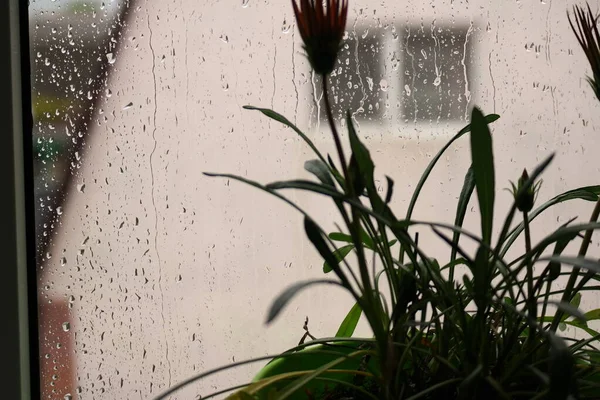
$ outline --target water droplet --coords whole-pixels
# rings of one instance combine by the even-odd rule
[[[110,64],[114,64],[116,62],[116,58],[113,53],[107,53],[106,56],[109,63]]]
[[[70,324],[69,322],[65,322],[62,324],[62,328],[64,332],[66,332],[70,331]]]
[[[49,252],[47,252],[46,255],[46,257],[48,260],[52,258],[52,254]]]
[[[130,102],[124,106],[123,109],[124,110],[126,110],[132,107],[134,105],[132,104],[134,103]]]
[[[410,96],[411,94],[411,90],[409,86],[407,85],[405,85],[404,88],[407,96]]]
[[[57,214],[58,215],[62,215],[63,213],[62,207],[60,205],[59,208],[58,206],[56,210]]]
[[[433,84],[433,85],[437,87],[438,86],[441,84],[441,77],[439,76],[437,76],[434,81]]]
[[[72,398],[73,398],[71,394],[67,394],[64,396],[64,400],[72,400]]]
[[[249,1],[251,0],[242,0],[242,6],[243,8],[247,8],[249,4]]]
[[[64,266],[67,264],[67,260],[66,257],[62,257],[60,261],[60,265],[63,266]]]
[[[229,40],[228,36],[223,34],[223,35],[220,36],[220,38],[224,43],[228,43],[229,41]]]
[[[86,185],[85,184],[84,182],[83,184],[79,184],[77,185],[77,189],[80,193],[84,193]]]
[[[387,81],[388,80],[382,79],[379,84],[380,88],[383,92],[387,92],[389,88],[389,85]]]
[[[284,19],[282,25],[282,31],[284,34],[288,34],[289,33],[291,28],[291,24],[288,23],[286,19]]]

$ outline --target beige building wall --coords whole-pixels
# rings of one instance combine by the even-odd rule
[[[306,315],[311,333],[320,338],[332,335],[352,303],[349,295],[333,289],[312,289],[300,295],[274,324],[267,328],[263,322],[270,302],[287,284],[322,275],[319,257],[304,237],[300,215],[281,202],[242,184],[203,176],[202,171],[229,172],[265,182],[307,176],[302,163],[314,157],[292,131],[242,106],[248,104],[272,108],[296,122],[323,151],[334,151],[327,126],[317,123],[310,73],[288,1],[231,1],[164,0],[133,2],[107,86],[106,95],[96,112],[56,234],[42,285],[48,300],[70,299],[70,345],[81,399],[147,399],[189,376],[231,361],[280,352],[298,343]],[[567,24],[564,1],[379,1],[353,0],[350,5],[348,33],[362,38],[366,29],[380,29],[387,38],[383,52],[384,77],[391,106],[378,122],[359,122],[361,135],[370,148],[383,186],[387,174],[396,181],[393,209],[402,217],[421,172],[436,152],[466,121],[418,123],[402,121],[394,105],[403,88],[399,83],[403,67],[394,69],[393,26],[423,24],[427,31],[431,24],[473,26],[461,41],[471,46],[472,68],[465,94],[486,113],[497,112],[502,118],[493,125],[497,188],[497,216],[502,216],[509,206],[510,194],[501,190],[556,149],[557,157],[544,178],[540,200],[569,189],[598,183],[599,109],[586,83],[587,63]],[[446,153],[424,188],[415,216],[420,219],[453,222],[457,198],[470,160],[467,137]],[[250,379],[260,364],[205,380],[176,398],[187,398]],[[551,210],[546,218],[534,223],[534,239],[578,213],[586,219],[591,205],[575,202]],[[337,219],[329,205],[318,198],[290,192],[286,194],[303,205],[329,229]],[[443,258],[450,253],[423,228],[420,243],[427,243],[431,255]],[[478,232],[475,196],[466,226]],[[586,306],[599,307],[597,298],[583,298]],[[48,357],[57,357],[61,350],[56,348]]]

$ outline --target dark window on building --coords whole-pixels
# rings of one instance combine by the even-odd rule
[[[336,66],[330,77],[330,82],[332,106],[335,118],[342,118],[349,109],[357,120],[362,121],[376,120],[383,114],[384,104],[384,95],[387,90],[387,81],[383,75],[382,56],[384,49],[384,37],[380,31],[371,29],[367,30],[358,30],[350,32],[347,39],[343,41]],[[317,98],[321,97],[321,82],[320,77],[315,77],[315,86],[318,94]],[[321,98],[321,108],[320,118],[323,122],[327,118],[324,109],[324,102]]]
[[[404,37],[401,43],[401,50],[403,66],[403,73],[401,79],[401,117],[406,121],[444,121],[463,120],[467,112],[470,98],[469,89],[472,85],[470,74],[472,60],[470,31],[469,26],[451,27],[440,27],[436,26],[426,27],[420,26],[403,29]]]

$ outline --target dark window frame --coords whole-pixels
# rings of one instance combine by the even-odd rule
[[[3,396],[12,399],[38,399],[40,395],[37,308],[36,266],[35,253],[35,228],[33,186],[31,93],[30,86],[28,16],[27,2],[16,0],[0,1],[0,55],[5,62],[0,70],[0,117],[5,127],[3,144],[0,148],[0,180],[3,190],[0,202],[3,211],[0,215],[0,252],[3,256],[3,275],[0,281],[0,297],[2,301],[5,323],[0,335],[3,345],[2,370]]]

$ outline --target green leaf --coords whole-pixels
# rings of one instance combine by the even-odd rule
[[[289,127],[293,129],[309,146],[313,150],[320,160],[326,164],[326,160],[325,159],[313,143],[305,134],[286,118],[280,114],[270,109],[256,107],[247,105],[242,108],[250,110],[256,110],[261,112],[268,117]]]
[[[587,322],[588,321],[595,320],[599,320],[600,318],[600,308],[598,309],[592,310],[585,313],[584,316]]]
[[[339,328],[335,336],[336,337],[352,337],[353,334],[362,314],[362,309],[358,302],[351,308],[351,309],[344,319]]]
[[[475,185],[478,197],[481,219],[482,238],[484,243],[490,245],[493,225],[493,219],[495,188],[494,163],[491,134],[484,117],[480,110],[475,107],[472,113],[471,127],[472,131],[470,136],[471,140],[471,149],[472,165],[474,173]]]
[[[576,320],[572,321],[565,321],[560,323],[559,328],[562,324],[563,328],[560,330],[564,331],[567,325],[575,327],[580,329],[584,331],[593,337],[600,336],[600,333],[590,328],[583,323]],[[545,316],[547,317],[537,319],[541,322],[549,323],[553,322],[554,316]]]
[[[337,249],[333,252],[333,256],[335,257],[336,262],[336,266],[354,249],[354,245],[350,244]],[[323,265],[323,273],[327,273],[332,272],[333,268],[326,260]]]
[[[581,323],[581,321],[585,322],[585,318],[584,314],[578,307],[568,303],[559,301],[554,301],[550,300],[545,303],[556,305],[557,308],[570,316],[577,318]],[[563,317],[562,321],[565,321],[567,319]]]
[[[347,112],[347,121],[350,143],[352,151],[352,156],[356,164],[357,174],[358,175],[353,178],[361,182],[354,184],[365,187],[369,190],[375,187],[373,177],[374,169],[374,165],[370,156],[369,150],[365,147],[359,139],[353,124],[350,112]],[[356,192],[357,196],[363,191]]]
[[[306,281],[299,282],[290,286],[283,291],[273,302],[270,309],[268,314],[266,323],[268,324],[272,322],[295,295],[300,291],[308,287],[320,284],[324,284],[335,285],[341,286],[339,282],[334,281],[330,280],[310,280]]]
[[[475,187],[474,171],[472,165],[468,170],[464,180],[463,187],[460,194],[454,224],[455,226],[462,227],[470,199]],[[457,255],[457,248],[460,237],[460,231],[455,231],[453,235],[452,245],[451,262],[455,260]],[[450,268],[450,276],[454,277],[454,269]]]
[[[358,196],[364,193],[365,186],[365,182],[362,176],[360,168],[356,160],[356,158],[353,153],[349,161],[348,171],[348,180],[352,185],[354,193]]]
[[[393,179],[386,175],[387,186],[387,190],[385,198],[385,202],[386,204],[390,202],[392,198],[393,195],[394,183]]]
[[[593,337],[596,336],[600,335],[600,333],[597,331],[588,327],[586,323],[582,321],[576,320],[572,321],[565,321],[564,323],[568,325],[576,327],[584,331]]]
[[[337,269],[338,262],[336,258],[325,241],[319,228],[310,218],[306,217],[304,219],[304,227],[308,238],[317,250],[321,256],[333,269]]]
[[[287,386],[282,389],[281,392],[277,398],[280,400],[285,400],[295,392],[303,387],[308,383],[324,372],[329,370],[345,361],[349,358],[368,353],[368,351],[357,351],[352,353],[345,357],[341,357],[325,364],[315,370],[309,371],[302,377],[292,382]]]
[[[336,241],[342,242],[353,243],[352,237],[350,235],[338,232],[333,232],[328,235],[331,240]]]
[[[548,261],[560,263],[569,265],[584,269],[594,273],[599,274],[600,272],[600,262],[596,260],[580,257],[551,256],[538,259],[541,261]]]
[[[227,397],[226,400],[256,400],[256,398],[243,390],[241,390]]]
[[[559,257],[566,248],[570,242],[578,236],[578,232],[574,232],[574,233],[559,240],[555,244],[555,248],[552,254]],[[548,265],[549,273],[548,278],[551,282],[557,279],[561,272],[561,263],[551,262]],[[566,227],[572,220],[561,226]]]
[[[340,242],[344,242],[353,244],[355,243],[350,235],[338,232],[333,232],[328,235],[331,240]],[[361,227],[361,239],[366,248],[373,249],[374,245],[373,241],[366,231]],[[390,242],[389,247],[396,242],[392,241],[393,243]],[[382,238],[378,238],[379,240]]]
[[[582,294],[577,292],[571,301],[570,304],[575,307],[578,308],[580,305],[582,297]]]
[[[311,192],[328,196],[334,199],[346,199],[344,194],[329,186],[306,180],[290,180],[288,181],[282,181],[270,183],[266,185],[266,188],[270,190],[291,189],[297,189],[311,191]]]
[[[330,186],[335,187],[334,181],[331,177],[329,168],[328,168],[327,164],[320,160],[316,159],[317,160],[312,160],[305,162],[304,166],[305,170],[311,173],[317,177],[322,183]]]

